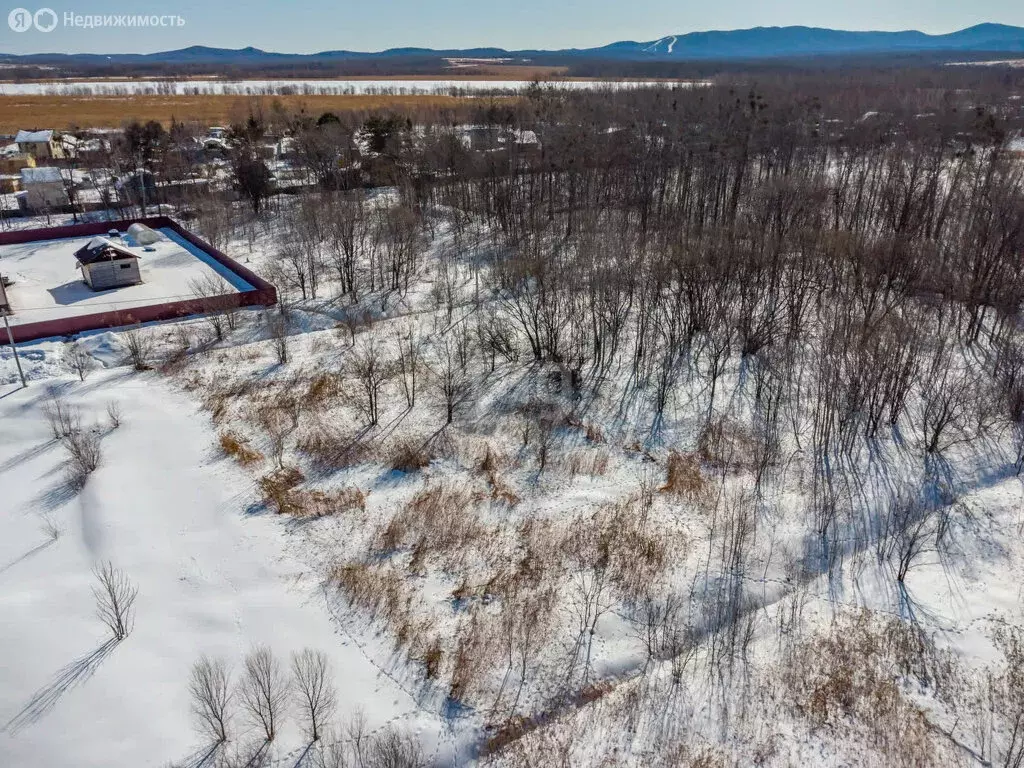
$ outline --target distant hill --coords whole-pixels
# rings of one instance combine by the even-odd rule
[[[46,53],[23,55],[0,54],[0,60],[15,65],[54,64],[96,66],[106,64],[206,64],[248,66],[290,64],[314,64],[351,59],[380,60],[416,57],[515,58],[547,57],[609,59],[632,61],[662,61],[733,60],[864,54],[900,54],[930,52],[969,53],[1024,53],[1024,27],[985,23],[947,34],[931,35],[916,31],[850,31],[798,26],[778,27],[760,27],[742,30],[697,32],[667,36],[646,42],[620,41],[602,47],[548,51],[489,48],[457,49],[397,48],[376,52],[333,50],[310,54],[290,54],[264,51],[256,48],[226,49],[200,46],[149,54],[68,54]]]
[[[783,27],[761,27],[744,30],[696,32],[683,35],[673,35],[646,42],[617,42],[603,48],[589,49],[580,53],[634,59],[651,58],[681,60],[715,59],[719,60],[750,59],[846,54],[932,52],[1009,52],[1024,51],[1024,28],[997,24],[982,24],[945,35],[930,35],[917,31],[884,32],[872,31],[848,31],[797,26]]]

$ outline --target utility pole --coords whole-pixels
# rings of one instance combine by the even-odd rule
[[[27,382],[18,355],[8,317],[6,312],[2,312],[2,314],[9,342],[22,384],[23,387],[27,387]]]
[[[147,214],[146,192],[145,188],[146,178],[145,164],[144,155],[140,149],[138,164],[135,174],[135,180],[139,182],[141,199],[142,217],[145,218]]]

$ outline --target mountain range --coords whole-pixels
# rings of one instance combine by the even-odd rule
[[[667,36],[652,41],[620,41],[602,47],[553,50],[508,50],[497,48],[448,49],[414,48],[395,48],[377,52],[334,50],[303,54],[269,52],[256,48],[228,49],[199,46],[148,54],[73,54],[43,53],[22,55],[0,54],[0,61],[25,65],[54,63],[92,65],[103,64],[203,64],[242,65],[319,63],[352,59],[378,59],[420,57],[505,58],[528,58],[547,57],[609,59],[633,61],[745,60],[816,56],[932,53],[1024,53],[1024,27],[985,23],[947,34],[932,35],[917,31],[850,31],[800,26],[762,27],[742,30],[694,32]]]

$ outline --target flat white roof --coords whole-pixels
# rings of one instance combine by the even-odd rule
[[[20,174],[23,182],[27,184],[34,183],[42,183],[63,182],[59,168],[43,166],[41,167],[28,167],[20,170]]]
[[[168,228],[160,228],[159,232],[166,238],[150,246],[151,251],[133,245],[129,239],[124,242],[127,249],[138,256],[143,284],[95,292],[83,283],[81,273],[76,267],[75,252],[96,236],[90,236],[45,240],[13,245],[0,245],[0,273],[13,281],[7,292],[13,313],[8,320],[17,325],[194,298],[193,282],[211,276],[221,277],[221,294],[253,290],[253,286]]]
[[[53,136],[53,130],[45,130],[33,131],[19,130],[15,138],[15,143],[34,143],[49,142]]]

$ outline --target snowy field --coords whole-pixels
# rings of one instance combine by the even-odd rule
[[[186,685],[191,665],[202,652],[228,659],[236,673],[246,652],[256,644],[267,644],[282,658],[307,646],[328,653],[340,695],[339,722],[363,711],[370,731],[389,724],[413,734],[440,758],[453,748],[437,717],[388,666],[389,652],[377,638],[356,635],[327,606],[317,574],[290,552],[286,527],[276,518],[251,512],[256,497],[251,479],[230,460],[216,456],[214,432],[193,404],[151,375],[139,376],[118,369],[93,376],[84,384],[54,378],[22,390],[0,386],[0,482],[5,488],[0,505],[0,643],[9,662],[0,666],[0,765],[33,767],[191,765],[210,748],[194,735]],[[49,384],[59,386],[103,433],[104,462],[80,495],[69,491],[64,480],[64,453],[41,414]],[[107,559],[130,575],[139,588],[135,629],[123,642],[111,644],[93,610],[91,568]],[[272,764],[292,766],[307,743],[292,720],[277,741]],[[102,417],[109,402],[118,403],[124,418],[115,430]],[[31,348],[41,358],[58,345],[43,344]],[[9,356],[0,363],[8,374]]]
[[[453,91],[518,91],[530,86],[533,81],[523,80],[475,80],[425,79],[411,80],[391,79],[369,80],[314,79],[310,80],[194,80],[172,81],[144,80],[118,81],[75,81],[20,83],[0,82],[0,95],[93,95],[154,94],[177,95],[212,94],[234,95],[295,93],[313,95],[332,95],[393,94],[404,95],[446,93]],[[543,84],[568,89],[594,89],[665,86],[664,81],[606,81],[562,80],[547,81]],[[690,86],[691,82],[680,81],[679,85]]]
[[[96,292],[85,285],[73,254],[90,240],[92,236],[39,241],[0,247],[0,272],[15,283],[6,290],[14,311],[10,319],[13,325],[30,323],[193,298],[197,281],[206,282],[212,279],[219,282],[219,294],[253,290],[251,285],[171,230],[160,229],[165,238],[147,249],[126,243],[129,250],[139,256],[143,284]]]

